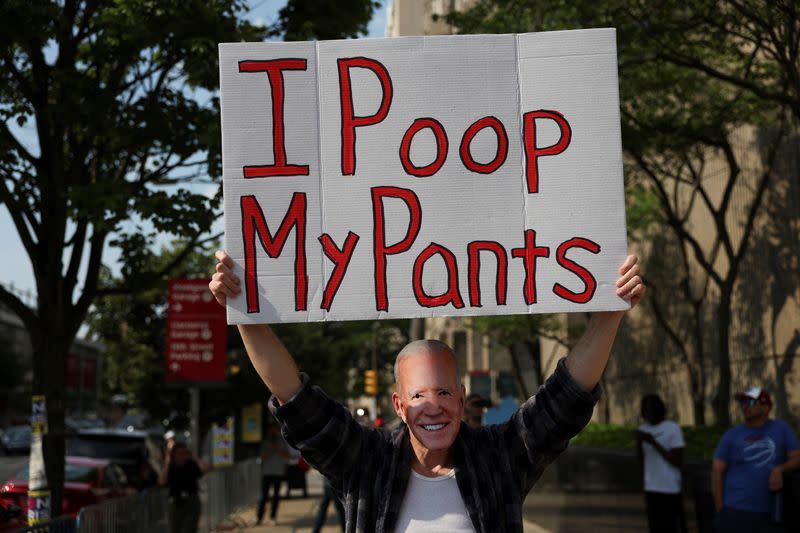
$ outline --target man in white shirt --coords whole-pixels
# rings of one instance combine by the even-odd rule
[[[666,408],[659,395],[651,394],[643,398],[641,404],[641,414],[646,423],[642,424],[637,432],[637,447],[642,468],[649,528],[651,533],[681,533],[687,531],[682,501],[682,477],[681,473],[683,449],[685,445],[680,425],[665,419]]]

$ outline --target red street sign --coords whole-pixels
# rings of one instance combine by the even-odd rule
[[[191,381],[195,382],[224,381],[226,372],[227,328],[225,309],[216,302],[208,287],[209,279],[169,279],[167,330],[166,381]]]

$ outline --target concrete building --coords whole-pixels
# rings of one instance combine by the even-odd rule
[[[31,410],[32,360],[34,355],[29,335],[22,322],[15,314],[0,306],[0,338],[3,363],[11,367],[4,370],[13,374],[14,383],[0,391],[0,425],[4,426],[28,422]],[[96,412],[98,408],[102,371],[101,347],[96,343],[80,339],[75,339],[67,359],[65,380],[66,390],[66,405],[68,414]],[[30,298],[25,298],[25,294],[18,294],[29,302]]]

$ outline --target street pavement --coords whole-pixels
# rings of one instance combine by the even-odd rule
[[[311,497],[307,499],[293,499],[281,501],[276,525],[271,525],[266,517],[262,525],[255,525],[255,506],[251,506],[232,516],[230,521],[216,531],[236,531],[256,533],[306,533],[312,530],[318,509],[318,498]],[[321,530],[322,533],[340,533],[340,529],[335,509],[330,504],[325,525]],[[524,533],[549,533],[549,531],[532,522],[525,520],[524,525]]]
[[[530,493],[523,506],[524,528],[525,533],[581,533],[588,531],[595,533],[638,532],[647,530],[643,496],[639,493],[594,492],[588,493],[564,492],[543,488]],[[293,491],[291,499],[281,499],[276,526],[271,525],[268,520],[269,506],[263,524],[255,526],[256,505],[251,505],[232,515],[217,531],[240,531],[256,533],[276,532],[285,533],[306,533],[311,531],[317,512],[322,489],[322,478],[316,471],[310,471],[307,477],[309,498],[301,498],[299,491]],[[6,480],[18,471],[28,460],[27,456],[0,457],[0,482]],[[335,533],[339,532],[338,519],[334,507],[330,504],[323,533]],[[691,519],[693,513],[691,501],[685,502],[691,532],[696,530]]]

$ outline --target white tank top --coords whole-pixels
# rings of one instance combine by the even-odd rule
[[[464,533],[474,533],[474,529],[457,486],[454,470],[446,476],[432,477],[426,477],[412,470],[408,485],[399,514],[395,532],[400,533],[439,533],[443,532]]]

